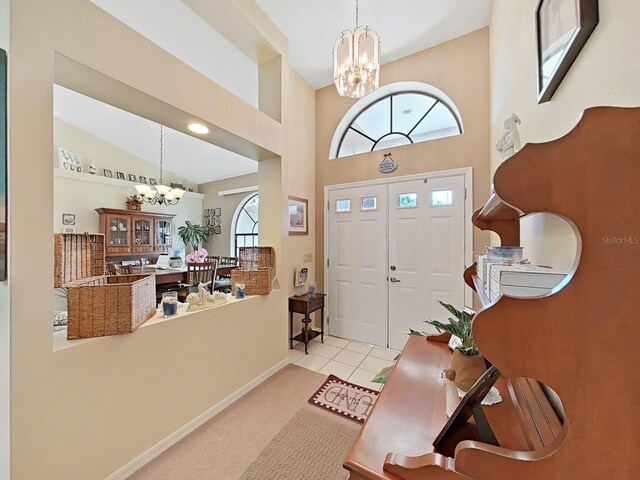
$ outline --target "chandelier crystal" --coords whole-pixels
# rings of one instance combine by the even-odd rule
[[[333,51],[334,65],[334,82],[340,96],[360,98],[372,92],[378,88],[379,84],[380,58],[380,42],[379,37],[375,30],[368,26],[358,26],[359,9],[358,0],[356,0],[356,26],[354,30],[344,30],[336,40]]]
[[[177,204],[184,194],[185,190],[178,188],[173,188],[165,184],[163,178],[163,126],[160,124],[160,183],[154,186],[143,184],[136,185],[135,187],[144,202],[151,204],[170,205]]]

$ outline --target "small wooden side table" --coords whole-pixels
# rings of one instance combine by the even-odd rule
[[[312,295],[296,296],[289,297],[289,305],[290,335],[290,348],[293,348],[293,340],[305,343],[305,354],[307,354],[308,341],[319,335],[321,336],[321,342],[324,343],[323,337],[324,333],[324,310],[326,294],[321,293],[317,293]],[[319,332],[310,329],[311,320],[309,315],[313,312],[321,309],[321,331]],[[302,320],[303,324],[302,330],[300,334],[293,336],[293,313],[298,313],[305,316]]]

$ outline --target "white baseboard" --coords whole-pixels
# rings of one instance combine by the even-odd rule
[[[219,413],[225,408],[240,398],[283,368],[289,364],[289,360],[285,359],[269,369],[194,419],[162,440],[152,447],[104,479],[107,480],[124,480],[129,477],[136,471],[158,456],[163,452]]]

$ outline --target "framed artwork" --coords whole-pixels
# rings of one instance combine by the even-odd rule
[[[308,200],[299,197],[289,196],[288,199],[288,206],[289,220],[288,231],[289,235],[308,235]]]
[[[137,178],[136,175],[132,174],[128,174],[128,180],[131,182],[137,182]]]
[[[536,12],[537,40],[538,70],[538,103],[543,103],[550,100],[597,25],[599,21],[598,0],[539,0]]]
[[[7,55],[5,50],[0,49],[0,281],[6,280],[7,262],[7,231],[8,215],[7,202],[8,190],[7,157]]]
[[[149,180],[149,185],[156,185],[157,183],[156,179],[150,177]]]
[[[138,179],[140,184],[147,184],[147,180],[145,176],[139,176]]]
[[[109,169],[103,169],[103,175],[108,178],[112,178],[113,176],[112,171]]]
[[[61,147],[57,147],[57,150],[59,165],[61,169],[80,172],[82,171],[81,162],[81,158],[80,156]]]
[[[213,233],[216,234],[221,234],[221,227],[219,226],[214,226],[213,229]]]
[[[205,218],[210,216],[210,209],[206,208],[208,209],[204,209],[203,215]]]
[[[62,224],[65,226],[75,225],[76,223],[76,215],[71,213],[63,213],[62,216]]]
[[[215,216],[220,216],[221,214],[221,208],[215,208],[214,210],[213,208],[212,215]]]
[[[121,180],[125,180],[125,176],[123,172],[116,172],[116,178]]]

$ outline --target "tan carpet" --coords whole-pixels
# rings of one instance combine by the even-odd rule
[[[240,480],[299,480],[303,479],[326,480],[348,479],[349,473],[341,467],[345,457],[356,436],[354,429],[337,421],[327,412],[310,411],[303,408],[296,413],[286,426],[282,429],[248,469],[244,473]]]
[[[274,438],[301,408],[310,411],[317,409],[306,403],[327,377],[295,365],[289,365],[263,383],[135,473],[129,478],[137,480],[237,480]],[[360,427],[355,423],[331,414],[318,411],[332,420],[356,432]],[[314,480],[313,471],[300,479]],[[311,442],[309,452],[313,452]]]

